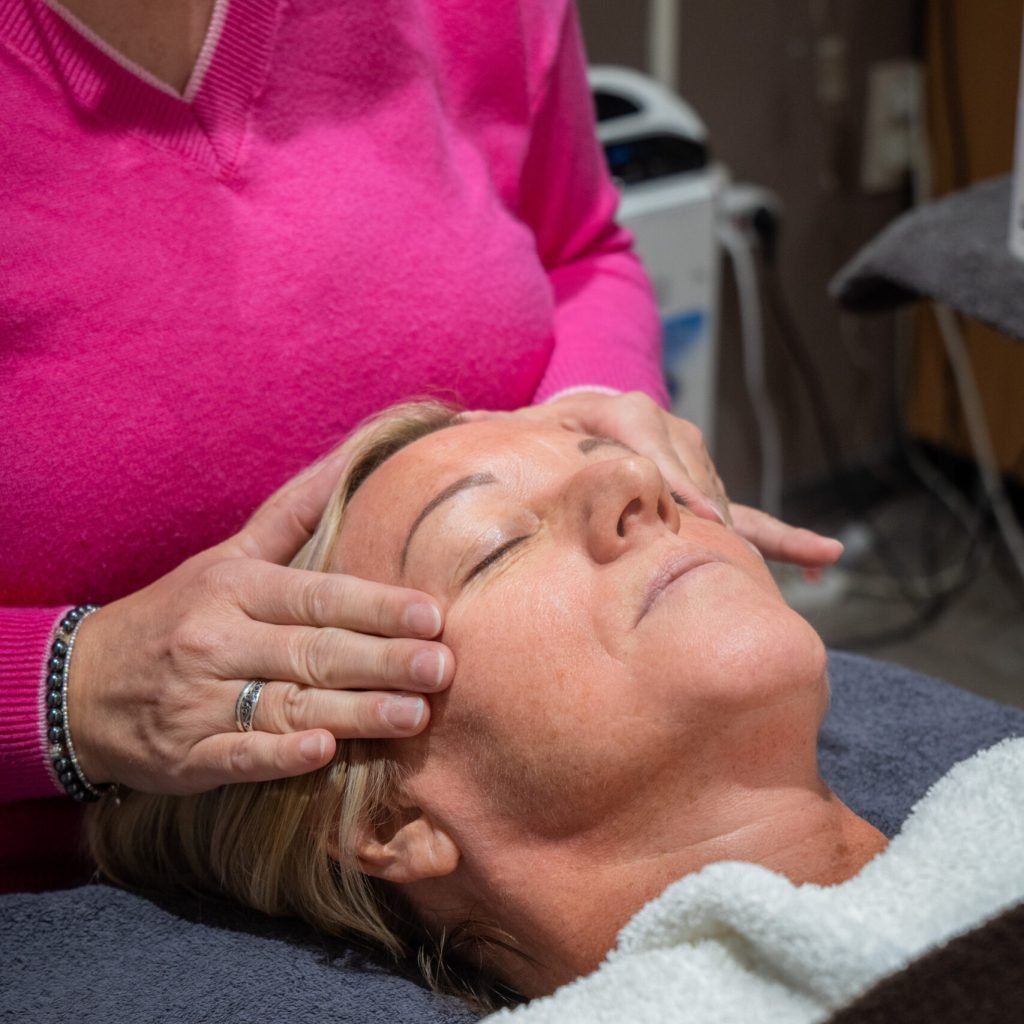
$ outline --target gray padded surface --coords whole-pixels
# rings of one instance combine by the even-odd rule
[[[823,777],[844,802],[890,837],[896,834],[912,808],[930,786],[959,761],[1010,736],[1024,736],[1024,709],[1001,705],[916,672],[888,663],[846,653],[830,652],[831,705],[819,739],[819,763]]]
[[[121,1024],[229,1024],[261,1021],[285,1024],[376,1024],[386,1022],[422,1022],[426,1024],[467,1024],[478,1018],[458,1003],[436,996],[357,953],[329,948],[301,925],[259,918],[228,908],[182,904],[172,909],[116,889],[99,885],[38,895],[0,897],[0,1020],[30,1024]]]
[[[329,947],[301,925],[267,919],[238,910],[180,901],[163,906],[108,887],[95,886],[61,892],[0,897],[0,1020],[29,1024],[60,1021],[187,1024],[262,1021],[296,1024],[366,1024],[405,1022],[464,1024],[476,1018],[458,1004],[432,996],[411,980],[397,976],[361,954]],[[896,666],[835,652],[829,657],[833,699],[820,742],[822,773],[843,800],[887,834],[894,834],[915,801],[958,760],[1009,735],[1024,735],[1024,711],[1003,707]]]
[[[1024,263],[1011,256],[1008,245],[1011,190],[1009,177],[986,181],[932,203],[925,204],[897,219],[855,256],[832,281],[829,292],[846,309],[863,312],[885,310],[919,298],[934,299],[967,316],[986,323],[1014,337],[1024,340]]]

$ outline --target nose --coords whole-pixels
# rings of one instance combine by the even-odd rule
[[[612,561],[646,540],[662,534],[667,529],[674,533],[678,532],[680,521],[679,509],[655,463],[644,456],[631,454],[597,462],[580,470],[572,479],[566,491],[566,497],[580,517],[585,542],[592,559],[601,564]]]

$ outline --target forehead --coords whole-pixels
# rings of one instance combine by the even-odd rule
[[[504,484],[517,484],[526,466],[539,472],[580,459],[579,443],[586,438],[565,428],[533,424],[510,417],[456,425],[423,437],[397,452],[367,477],[349,504],[337,547],[336,568],[384,581],[397,580],[399,554],[407,532],[424,506],[449,485],[472,473],[486,471],[494,474]]]
[[[496,473],[502,468],[512,470],[521,465],[538,466],[573,458],[578,461],[580,453],[578,445],[586,440],[585,436],[562,427],[534,424],[511,417],[455,425],[424,437],[403,448],[369,475],[351,503],[375,504],[384,495],[399,490],[412,500],[412,492],[424,487],[430,494],[419,495],[427,498],[462,476],[476,470],[488,470]]]

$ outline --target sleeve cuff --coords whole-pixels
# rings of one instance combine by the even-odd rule
[[[22,800],[63,794],[49,764],[44,707],[44,698],[49,648],[56,625],[70,606],[59,608],[0,609],[0,801]]]
[[[535,404],[549,404],[559,399],[582,393],[596,393],[611,396],[623,394],[622,390],[603,385],[592,385],[582,384],[564,388],[544,398]]]

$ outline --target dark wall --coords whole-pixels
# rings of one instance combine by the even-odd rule
[[[868,66],[876,61],[912,55],[916,44],[914,0],[862,0],[858,3],[818,0],[681,0],[678,91],[692,104],[708,126],[713,150],[737,180],[753,181],[777,191],[786,206],[779,256],[779,276],[794,318],[810,349],[845,449],[852,462],[869,461],[890,449],[893,435],[893,319],[842,321],[825,290],[830,277],[854,252],[906,206],[906,195],[865,196],[858,185]],[[716,456],[734,496],[749,498],[757,494],[758,459],[749,404],[739,378],[739,337],[734,295],[728,275],[723,289],[720,406]],[[778,333],[770,332],[768,358],[772,388],[783,425],[786,482],[791,485],[824,475],[828,468],[806,402]],[[647,5],[578,0],[591,62],[624,64],[645,69]]]

